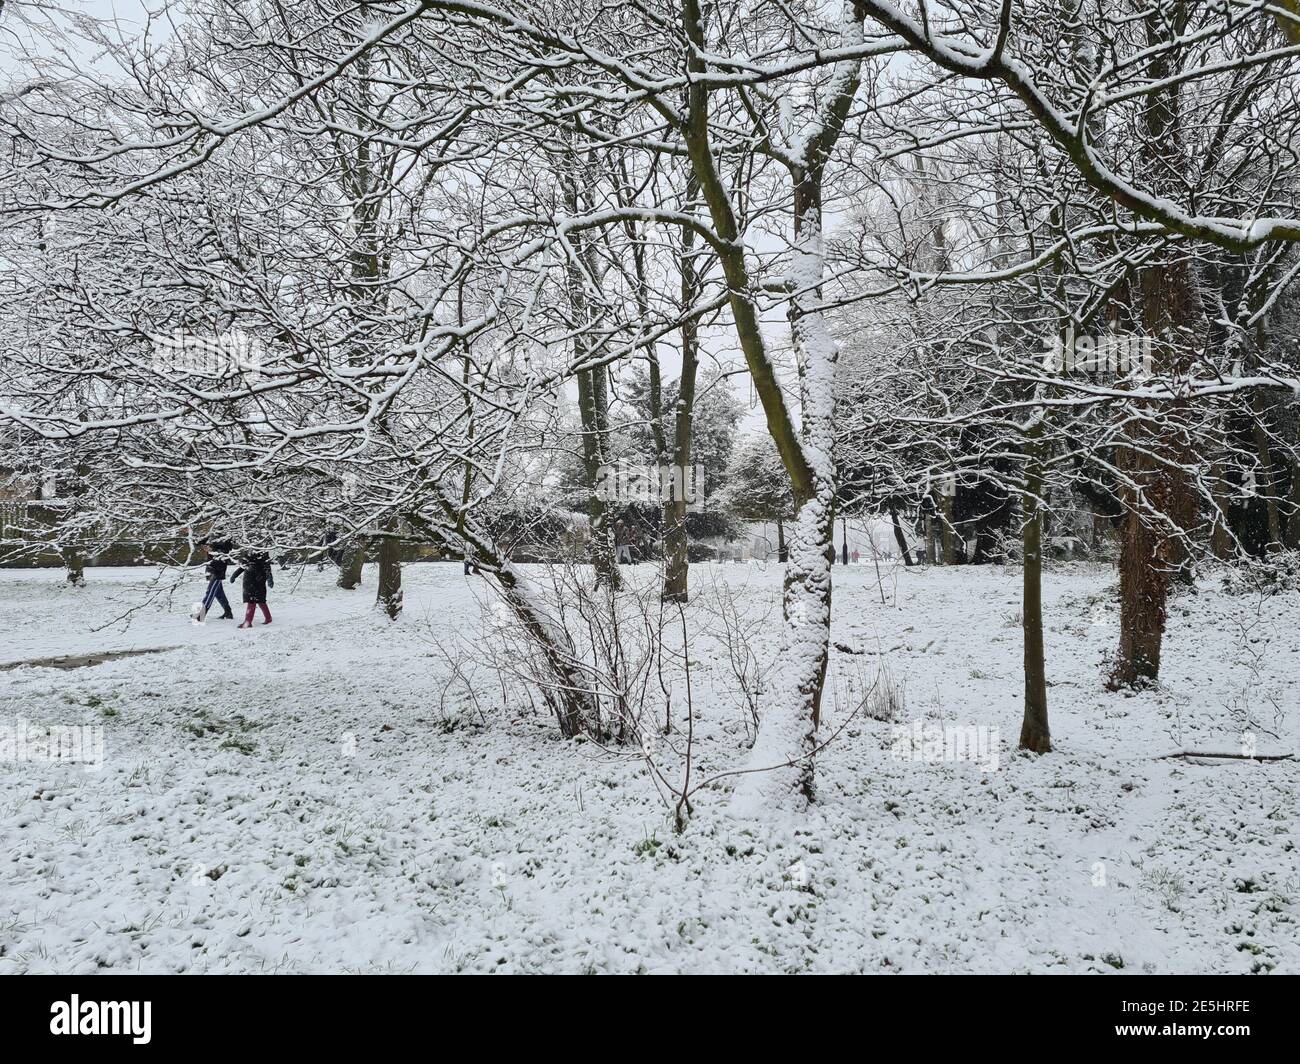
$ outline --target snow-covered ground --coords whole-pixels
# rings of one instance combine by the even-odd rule
[[[278,574],[272,627],[236,632],[231,622],[187,623],[199,579],[165,595],[147,570],[89,570],[87,589],[65,588],[57,571],[0,571],[0,664],[86,652],[171,648],[73,670],[26,666],[0,671],[0,725],[95,725],[104,728],[103,769],[30,762],[0,762],[0,972],[369,971],[1300,972],[1300,855],[1296,848],[1298,763],[1158,759],[1177,750],[1239,751],[1247,731],[1261,753],[1296,751],[1300,728],[1300,597],[1227,597],[1215,579],[1173,603],[1161,688],[1129,697],[1103,691],[1103,658],[1117,640],[1111,569],[1081,565],[1053,568],[1044,586],[1054,754],[1036,758],[1015,753],[1021,707],[1018,569],[886,570],[882,589],[871,564],[836,570],[834,675],[826,731],[843,730],[818,761],[819,802],[802,818],[745,824],[729,814],[726,783],[700,793],[687,831],[677,835],[640,756],[560,739],[554,721],[502,699],[492,670],[467,658],[464,672],[477,704],[448,662],[492,639],[480,605],[484,584],[451,564],[408,566],[405,616],[392,625],[372,610],[374,571],[358,593],[334,589],[331,573]],[[702,635],[693,653],[696,778],[744,764],[747,718],[719,645]],[[775,567],[695,566],[689,623],[703,628],[715,581],[732,588],[746,617],[777,616],[780,574]],[[998,746],[974,763],[905,758],[895,729],[922,720],[997,731]],[[884,660],[900,697],[896,725],[846,713]],[[775,622],[759,636],[760,659],[777,669]]]

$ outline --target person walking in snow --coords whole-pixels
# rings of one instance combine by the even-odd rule
[[[633,550],[636,540],[635,530],[623,520],[619,519],[615,524],[614,534],[616,550],[616,564],[633,564]]]
[[[198,620],[204,620],[214,601],[219,602],[224,610],[218,619],[233,619],[233,612],[224,590],[224,585],[232,548],[231,540],[225,538],[205,541],[207,556],[205,572],[209,582],[202,603]]]
[[[274,575],[270,556],[263,552],[251,552],[243,558],[240,566],[231,576],[231,582],[242,576],[242,587],[243,601],[246,605],[244,621],[237,627],[242,628],[251,628],[255,609],[260,607],[264,618],[263,625],[272,623],[272,617],[267,604],[268,589],[274,587]]]

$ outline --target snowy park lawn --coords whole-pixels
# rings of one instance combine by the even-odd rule
[[[1132,696],[1105,692],[1103,659],[1118,639],[1111,567],[1072,565],[1047,572],[1044,595],[1054,754],[1036,758],[1015,753],[1021,708],[1018,568],[887,569],[879,586],[873,566],[836,567],[833,690],[822,734],[843,730],[818,760],[818,803],[805,815],[742,823],[728,811],[729,779],[699,794],[688,830],[678,835],[639,755],[561,739],[554,722],[522,703],[503,706],[497,676],[472,654],[491,638],[484,582],[447,563],[406,567],[406,613],[393,625],[373,611],[374,570],[357,593],[335,589],[332,573],[278,573],[271,628],[188,623],[198,577],[167,595],[148,569],[90,569],[85,590],[65,588],[57,571],[0,571],[0,665],[66,655],[169,648],[74,669],[27,665],[0,671],[0,726],[90,724],[105,729],[102,770],[29,761],[0,763],[0,973],[363,971],[580,972],[1300,972],[1300,855],[1295,847],[1300,763],[1159,759],[1179,750],[1238,752],[1248,731],[1262,754],[1296,751],[1300,719],[1300,597],[1227,596],[1214,575],[1173,600],[1160,688]],[[749,729],[724,653],[702,635],[692,652],[696,774],[743,767]],[[778,568],[693,566],[690,580],[704,601],[725,581],[752,617],[769,616],[760,652],[777,669]],[[938,721],[998,731],[993,756],[967,762],[904,756],[897,728]],[[896,724],[847,713],[884,661],[899,697]],[[690,606],[687,624],[704,626],[704,606]]]

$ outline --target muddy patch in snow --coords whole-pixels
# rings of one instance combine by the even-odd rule
[[[115,660],[142,655],[162,653],[180,648],[176,646],[156,647],[94,653],[64,655],[5,663],[0,663],[0,672],[26,667],[35,668],[51,668],[67,670],[91,667]]]

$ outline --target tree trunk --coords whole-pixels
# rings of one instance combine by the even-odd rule
[[[1019,746],[1037,753],[1051,752],[1046,686],[1041,593],[1043,514],[1041,504],[1043,481],[1040,422],[1033,428],[1026,450],[1025,487],[1022,495],[1023,517],[1023,586],[1022,619],[1024,638],[1024,712]]]
[[[1268,537],[1265,553],[1270,554],[1280,550],[1283,544],[1281,516],[1278,504],[1278,482],[1264,419],[1267,409],[1261,397],[1257,394],[1252,397],[1252,436],[1259,468],[1256,485],[1258,495],[1264,503],[1266,510]]]
[[[81,587],[85,586],[84,569],[84,562],[81,552],[75,545],[64,547],[61,552],[65,570],[66,582],[76,587]]]
[[[796,427],[760,325],[754,283],[729,183],[718,170],[718,156],[710,134],[709,87],[703,78],[687,78],[684,143],[718,240],[712,243],[727,285],[733,324],[772,437],[789,475],[797,512],[784,585],[784,616],[779,671],[750,756],[749,771],[739,777],[734,796],[738,811],[772,811],[812,799],[813,757],[829,651],[831,608],[830,544],[834,496],[835,372],[837,349],[826,324],[821,291],[825,272],[822,226],[822,181],[825,165],[847,119],[860,83],[860,60],[836,63],[834,86],[817,121],[805,133],[798,163],[788,163],[793,185],[794,250],[791,258],[789,315],[799,376],[801,419]],[[688,43],[686,65],[690,75],[707,73],[708,46],[699,0],[682,0],[682,31]],[[844,21],[841,43],[850,48],[863,42],[864,10],[856,3]]]
[[[1220,560],[1230,560],[1235,554],[1228,509],[1228,492],[1226,486],[1226,473],[1223,462],[1217,461],[1210,467],[1210,490],[1213,503],[1211,518],[1210,547],[1214,557]]]
[[[788,562],[789,554],[785,533],[784,520],[779,517],[776,520],[778,540],[778,562],[782,564]]]
[[[605,419],[601,414],[606,410],[605,367],[583,370],[577,374],[584,468],[587,485],[587,509],[590,526],[590,558],[598,583],[617,590],[621,585],[621,574],[615,561],[615,543],[602,483],[608,476]]]
[[[378,586],[376,603],[387,615],[391,619],[395,620],[401,612],[403,604],[402,575],[400,556],[400,540],[397,534],[399,524],[396,518],[390,518],[385,527],[385,534],[380,537],[378,556]]]
[[[621,574],[616,563],[615,544],[603,485],[609,477],[608,414],[608,371],[604,364],[579,370],[576,375],[582,442],[583,464],[587,493],[587,510],[590,526],[590,558],[598,583],[616,590],[621,586]],[[582,330],[590,325],[590,310],[586,287],[588,274],[593,280],[601,276],[600,268],[585,239],[579,233],[570,236],[575,256],[568,264],[567,277],[569,304],[575,328]],[[574,216],[581,211],[584,174],[575,155],[570,160],[569,169],[563,174],[566,207]],[[575,361],[580,365],[591,353],[591,338],[579,332],[574,341]]]
[[[697,372],[697,326],[694,318],[683,321],[681,330],[682,350],[682,367],[674,416],[672,463],[669,480],[674,492],[663,500],[665,571],[662,597],[665,602],[686,603],[689,596],[689,559],[686,523],[687,507],[686,490],[690,480],[693,445],[693,417]],[[684,314],[695,303],[698,288],[695,264],[695,232],[688,229],[683,232],[680,264],[681,282],[681,306]],[[688,180],[687,198],[689,206],[697,188],[694,180]]]
[[[1289,462],[1289,502],[1284,545],[1289,550],[1300,550],[1300,462]]]
[[[903,530],[900,523],[896,505],[892,503],[888,506],[895,539],[906,567],[911,567],[913,563]]]
[[[1158,409],[1145,404],[1134,411],[1127,442],[1117,447],[1116,464],[1126,479],[1121,492],[1124,514],[1120,527],[1120,637],[1118,656],[1111,673],[1110,687],[1135,686],[1158,678],[1169,591],[1175,577],[1191,578],[1190,550],[1186,541],[1195,523],[1196,499],[1186,468],[1192,457],[1192,443],[1183,417],[1186,409],[1174,402],[1166,402]]]
[[[950,566],[957,565],[956,532],[953,520],[955,496],[945,490],[941,496],[941,536],[943,555],[943,564]]]
[[[337,579],[337,586],[342,589],[353,590],[361,585],[365,555],[365,541],[358,537],[348,549]]]
[[[579,665],[576,651],[562,626],[553,620],[526,577],[512,566],[500,551],[491,536],[463,511],[438,495],[444,523],[427,520],[418,515],[410,515],[410,521],[433,539],[449,547],[471,553],[480,572],[494,581],[504,601],[538,650],[549,674],[542,693],[546,703],[555,712],[562,735],[570,738],[585,734],[596,719],[595,702],[586,676]]]
[[[1281,30],[1293,44],[1300,44],[1300,0],[1278,0],[1278,7],[1290,13],[1291,17],[1287,17],[1280,11],[1274,11],[1274,17]]]
[[[740,803],[768,807],[784,804],[794,794],[813,800],[813,759],[829,654],[832,595],[831,560],[833,555],[835,399],[834,372],[837,350],[821,306],[823,264],[821,181],[818,173],[797,175],[794,199],[795,240],[791,274],[797,291],[790,304],[789,316],[800,377],[802,408],[801,452],[808,479],[794,478],[796,514],[784,580],[783,611],[785,621],[779,658],[782,664],[751,755],[750,766],[758,770],[740,778],[736,791]]]
[[[1124,475],[1120,568],[1121,630],[1118,657],[1111,674],[1111,687],[1134,686],[1158,678],[1169,588],[1175,571],[1190,580],[1192,558],[1186,540],[1194,525],[1197,505],[1187,466],[1195,458],[1188,429],[1186,400],[1172,400],[1159,403],[1136,401],[1127,410],[1127,440],[1117,445],[1116,464]],[[1189,372],[1199,303],[1193,264],[1180,254],[1168,261],[1148,263],[1136,276],[1136,304],[1142,333],[1151,344],[1155,370],[1177,375]],[[1169,183],[1182,169],[1180,90],[1176,83],[1149,93],[1144,100],[1145,141],[1141,146],[1158,188]],[[1156,84],[1173,74],[1168,42],[1185,26],[1186,8],[1174,7],[1169,21],[1149,21],[1145,28],[1154,54],[1146,74]]]
[[[1121,631],[1118,658],[1112,671],[1111,687],[1132,686],[1158,677],[1170,574],[1159,563],[1159,537],[1142,514],[1138,493],[1126,487],[1123,492],[1127,509],[1121,529],[1120,582]],[[1130,475],[1150,471],[1140,468],[1150,462],[1139,456],[1127,471]]]

